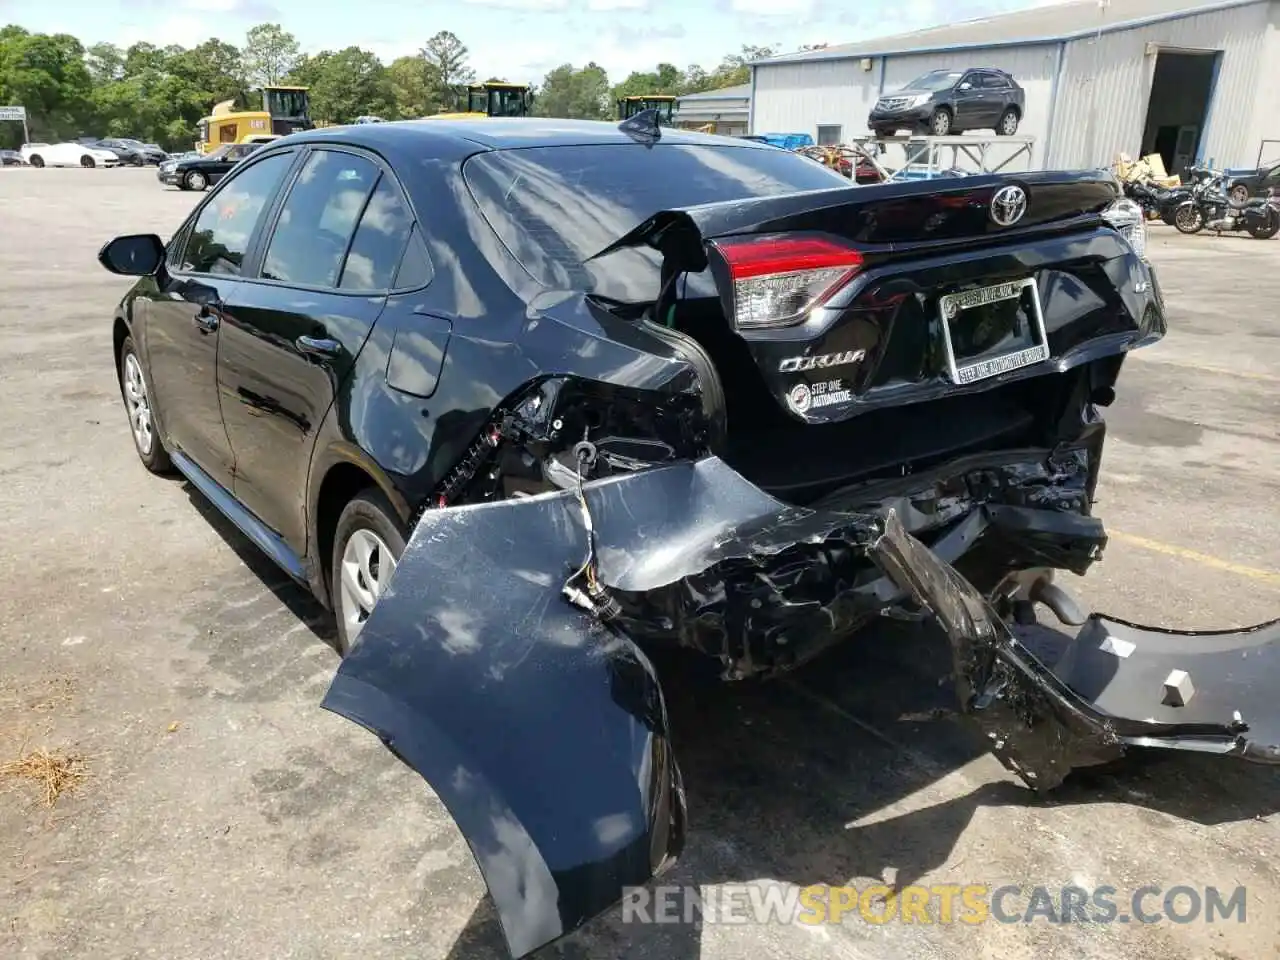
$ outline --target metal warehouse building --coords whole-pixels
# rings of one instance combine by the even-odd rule
[[[1264,140],[1280,140],[1280,0],[1108,0],[1084,0],[944,26],[902,35],[771,58],[752,64],[751,132],[809,132],[821,142],[834,143],[868,135],[867,117],[877,98],[931,70],[990,66],[1010,73],[1026,90],[1026,111],[1017,133],[1035,137],[1032,166],[1065,168],[1109,165],[1119,151],[1133,156],[1159,151],[1172,171],[1197,158],[1219,167],[1255,165]],[[1280,159],[1279,142],[1267,145],[1265,159]]]

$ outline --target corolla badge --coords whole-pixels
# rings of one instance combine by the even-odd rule
[[[995,192],[990,204],[990,217],[995,224],[1004,227],[1012,226],[1021,219],[1027,208],[1027,196],[1022,187],[1015,185],[1008,185]]]

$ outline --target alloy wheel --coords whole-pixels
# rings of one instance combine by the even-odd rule
[[[135,354],[127,353],[124,363],[124,393],[132,431],[138,453],[145,458],[151,454],[155,441],[155,434],[148,393],[140,364]]]
[[[367,620],[396,567],[397,561],[386,543],[373,531],[366,527],[353,531],[344,548],[339,579],[339,614],[344,620],[348,645],[353,643]]]

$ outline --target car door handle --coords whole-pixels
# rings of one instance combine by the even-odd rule
[[[341,352],[342,346],[340,342],[332,339],[301,336],[296,339],[295,343],[299,351],[305,355],[326,358],[331,358],[336,356]]]

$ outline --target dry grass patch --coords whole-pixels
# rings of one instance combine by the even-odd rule
[[[0,778],[32,783],[39,792],[40,802],[46,807],[52,807],[64,792],[74,792],[88,777],[87,759],[84,755],[58,750],[49,751],[43,747],[30,750],[22,750],[17,758],[0,764]]]

